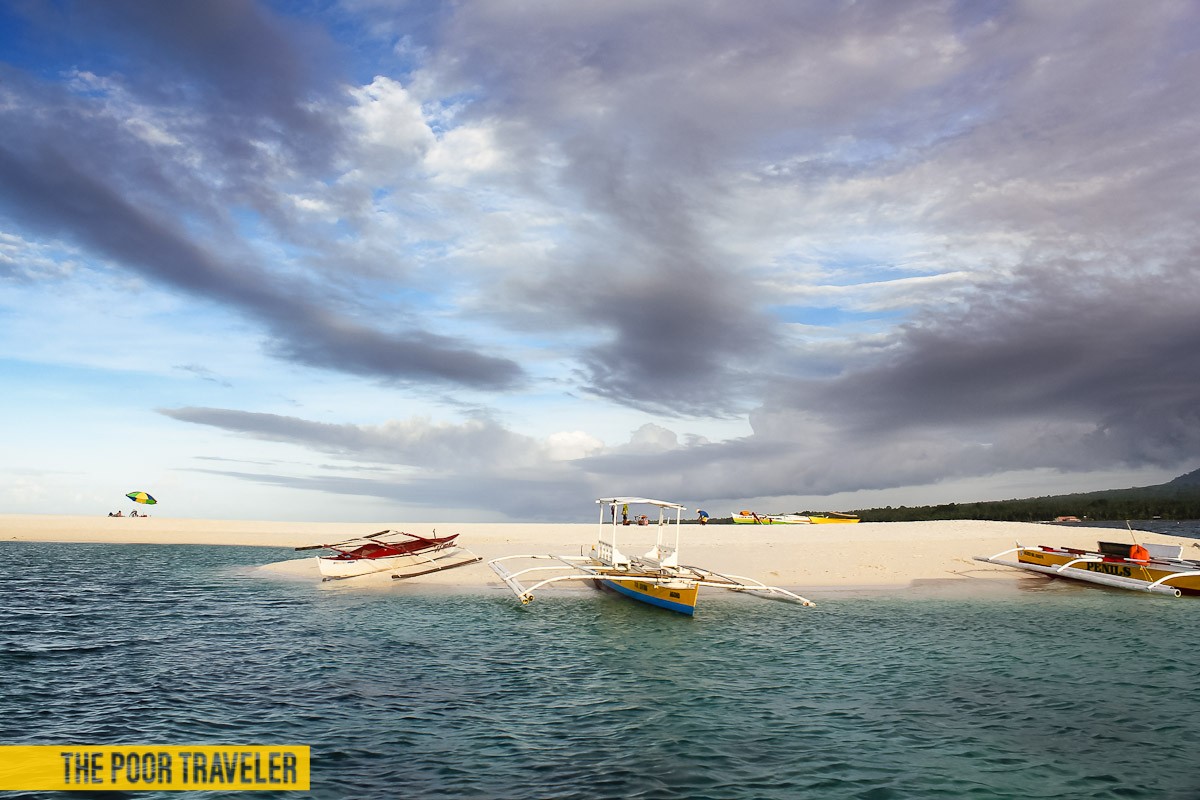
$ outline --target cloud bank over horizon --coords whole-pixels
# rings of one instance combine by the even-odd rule
[[[1199,9],[1189,2],[984,5],[944,0],[739,5],[495,3],[412,8],[349,1],[316,7],[225,1],[181,6],[124,0],[17,5],[4,9],[0,73],[0,334],[14,446],[24,442],[37,454],[5,460],[10,510],[91,509],[129,482],[167,487],[181,515],[345,517],[346,513],[520,519],[589,518],[591,497],[624,492],[714,507],[757,501],[772,509],[987,499],[1036,486],[1052,492],[1149,482],[1193,469],[1200,460],[1200,329],[1196,215]],[[350,512],[341,497],[367,498]]]

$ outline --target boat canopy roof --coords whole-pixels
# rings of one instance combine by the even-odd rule
[[[685,506],[671,502],[639,497],[611,497],[597,499],[597,504],[647,504],[656,506],[662,508],[666,508],[682,510],[687,510]]]

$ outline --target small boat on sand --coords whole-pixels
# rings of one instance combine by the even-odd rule
[[[822,514],[809,514],[810,523],[818,524],[849,523],[856,523],[860,522],[860,518],[854,514],[830,512]]]
[[[584,581],[643,603],[690,616],[694,614],[700,587],[712,587],[810,606],[812,602],[785,589],[765,585],[752,578],[723,574],[699,567],[680,564],[678,552],[682,512],[688,510],[679,504],[639,497],[600,498],[600,529],[598,539],[589,556],[517,555],[493,559],[488,563],[524,605],[534,600],[534,592],[544,586],[565,581]],[[641,556],[626,555],[618,546],[618,532],[626,527],[621,518],[627,505],[646,505],[657,512],[657,535],[655,544]],[[524,561],[527,565],[510,569],[509,562]],[[606,510],[611,520],[604,521]]]
[[[779,514],[777,515],[769,515],[770,524],[811,524],[810,516],[798,514]]]
[[[393,578],[408,578],[478,562],[482,558],[454,543],[459,534],[441,537],[426,537],[399,531],[384,530],[377,533],[340,542],[297,547],[297,551],[320,549],[329,549],[335,554],[318,558],[319,570],[326,580],[348,578],[384,571],[394,571]]]
[[[1047,546],[1027,547],[1021,546],[987,557],[975,556],[975,560],[1031,571],[1055,577],[1063,577],[1125,589],[1178,596],[1182,593],[1200,594],[1200,560],[1182,559],[1182,546],[1174,545],[1098,542],[1097,550]],[[1004,557],[1017,553],[1016,562]]]
[[[743,510],[731,515],[734,524],[807,524],[811,522],[808,516],[796,514],[761,515],[749,510]]]

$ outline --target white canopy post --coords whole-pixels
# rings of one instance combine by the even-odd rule
[[[602,563],[618,567],[627,566],[631,563],[631,559],[623,554],[617,546],[617,535],[618,525],[622,524],[617,522],[617,507],[624,504],[624,498],[603,498],[597,501],[601,508],[599,533],[596,549],[596,559]],[[610,511],[611,522],[606,526],[604,518],[604,511],[606,504]]]

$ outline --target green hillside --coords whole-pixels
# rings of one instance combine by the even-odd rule
[[[1161,485],[1022,499],[909,507],[905,506],[865,509],[855,511],[865,521],[907,521],[953,519],[973,519],[1028,522],[1050,520],[1060,516],[1072,516],[1096,520],[1148,519],[1156,517],[1169,520],[1200,519],[1200,469]]]

